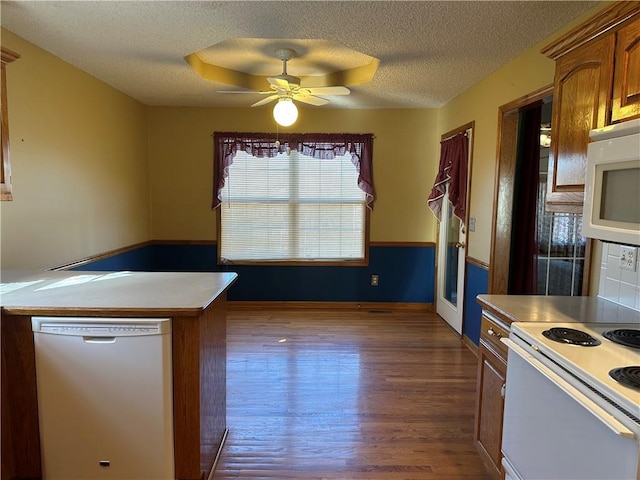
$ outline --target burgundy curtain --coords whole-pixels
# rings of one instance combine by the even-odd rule
[[[237,151],[243,151],[255,157],[273,157],[289,148],[311,157],[319,159],[330,159],[344,155],[348,152],[352,155],[352,162],[359,172],[358,186],[366,195],[366,203],[368,208],[372,209],[375,198],[375,191],[373,183],[372,158],[373,134],[278,134],[278,146],[274,134],[259,133],[216,132],[213,136],[214,140],[214,191],[212,205],[213,210],[221,204],[221,191],[225,184],[229,168]]]
[[[541,112],[542,102],[520,113],[516,170],[514,189],[514,195],[509,283],[509,294],[537,294],[537,255],[538,251],[537,232],[537,216],[538,194],[540,179],[540,138]]]
[[[441,153],[438,171],[428,199],[428,205],[440,222],[443,198],[447,190],[445,186],[449,185],[448,196],[453,206],[453,213],[464,225],[466,212],[467,176],[468,152],[468,138],[465,131],[441,141]]]

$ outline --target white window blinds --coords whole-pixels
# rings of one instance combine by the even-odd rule
[[[221,191],[219,253],[222,262],[297,261],[329,262],[334,261],[361,261],[365,259],[366,221],[365,193],[358,187],[359,172],[353,163],[350,153],[330,159],[316,159],[293,149],[290,154],[282,153],[273,157],[259,158],[238,150],[228,170],[228,177]]]

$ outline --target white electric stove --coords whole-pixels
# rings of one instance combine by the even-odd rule
[[[513,334],[523,339],[534,348],[538,348],[540,353],[547,356],[632,415],[640,418],[640,387],[634,388],[612,378],[609,372],[622,367],[638,367],[637,379],[640,383],[640,325],[615,323],[607,324],[545,323],[516,323],[511,326]],[[570,339],[575,331],[586,335],[576,334],[579,344],[574,344],[552,339],[554,329],[567,332]],[[623,341],[636,342],[636,347],[618,343],[607,337],[614,335],[614,339],[618,339],[617,333]],[[586,336],[589,336],[595,340],[591,343]],[[552,331],[551,337],[543,334]]]
[[[640,480],[640,323],[593,323],[516,322],[512,324],[509,339],[502,339],[509,347],[507,370],[502,450],[506,479],[567,480]]]

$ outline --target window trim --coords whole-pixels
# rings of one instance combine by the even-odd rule
[[[289,266],[369,266],[370,231],[370,215],[375,199],[372,169],[372,147],[374,135],[370,134],[289,134],[277,135],[266,133],[243,133],[215,132],[213,136],[214,140],[214,170],[212,207],[216,213],[217,265]],[[223,259],[220,254],[222,242],[221,206],[220,193],[227,175],[226,171],[230,162],[224,158],[224,152],[228,153],[229,145],[222,142],[235,137],[234,152],[239,148],[254,156],[273,157],[288,147],[315,158],[330,158],[334,155],[343,155],[350,153],[359,161],[353,160],[354,167],[359,171],[358,186],[365,194],[364,245],[364,257],[360,259],[310,260],[233,260]],[[314,143],[333,143],[333,150],[315,151]],[[355,143],[359,143],[361,156],[357,156]]]

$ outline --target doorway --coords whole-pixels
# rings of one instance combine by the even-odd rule
[[[499,111],[499,135],[497,175],[494,201],[493,228],[489,277],[489,293],[500,294],[579,295],[587,293],[590,242],[580,236],[582,214],[547,211],[545,204],[551,123],[551,115],[553,96],[553,87],[549,86],[501,107]],[[523,191],[530,191],[534,196],[533,211],[523,212]],[[522,148],[526,139],[525,128],[529,128],[529,140],[535,139],[535,148],[529,148],[529,155],[523,155]],[[522,244],[527,241],[533,242],[528,251]],[[535,118],[534,124],[526,127],[527,119]],[[525,183],[529,183],[528,188],[522,188]],[[533,116],[528,114],[537,109]]]

